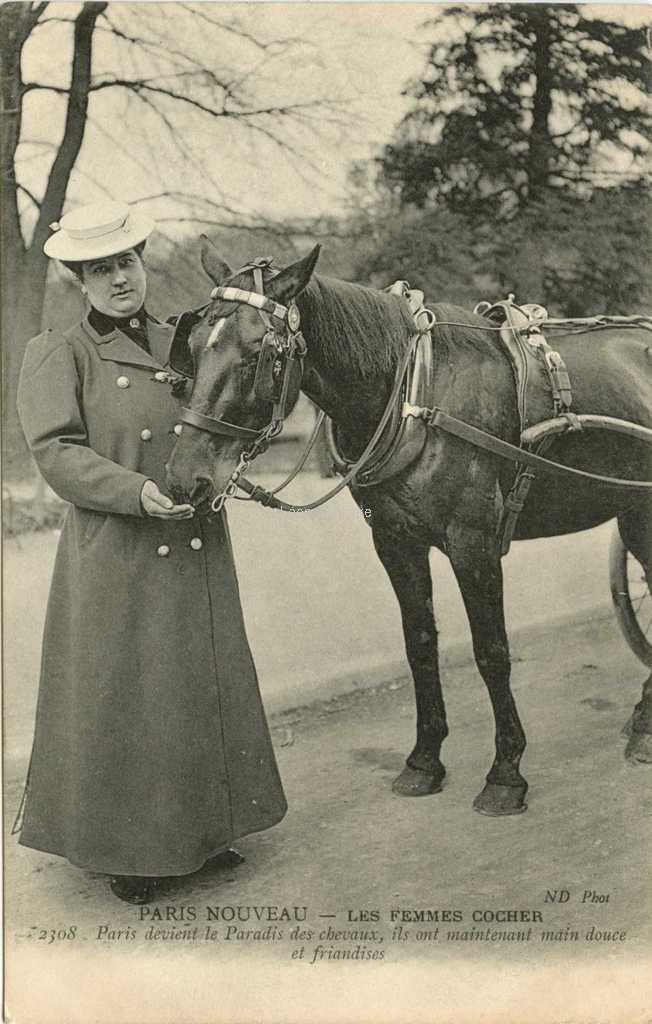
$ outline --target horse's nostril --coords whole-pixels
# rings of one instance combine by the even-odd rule
[[[175,503],[180,504],[184,503],[188,501],[188,496],[186,491],[181,486],[175,485],[169,487],[169,492]]]
[[[204,476],[200,476],[195,478],[190,497],[190,499],[193,504],[198,504],[208,496],[212,487],[212,483],[211,479]]]

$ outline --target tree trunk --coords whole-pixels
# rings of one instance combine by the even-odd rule
[[[64,135],[50,172],[37,223],[29,247],[25,247],[19,219],[15,170],[15,152],[20,139],[22,103],[25,87],[21,73],[22,49],[45,5],[35,8],[25,4],[7,4],[0,12],[1,55],[3,66],[2,88],[3,108],[2,167],[5,184],[3,199],[4,258],[2,262],[2,282],[3,409],[4,413],[3,449],[6,470],[17,473],[26,459],[26,449],[16,413],[16,387],[27,341],[41,331],[48,267],[48,260],[41,249],[50,232],[49,224],[61,216],[69,180],[82,145],[87,116],[92,56],[92,41],[96,20],[107,6],[107,2],[89,2],[84,4],[75,21],[72,70]]]
[[[45,268],[31,266],[26,253],[16,258],[13,253],[8,252],[3,263],[2,316],[3,386],[3,453],[6,471],[12,474],[19,473],[27,458],[27,451],[18,420],[16,408],[16,392],[19,374],[27,341],[40,332],[45,288]]]
[[[0,12],[0,55],[3,67],[2,86],[2,171],[3,178],[2,227],[4,250],[1,268],[0,290],[2,313],[2,404],[4,417],[3,440],[3,459],[6,472],[13,472],[26,458],[26,448],[17,419],[15,399],[17,378],[26,340],[40,329],[44,287],[35,279],[31,288],[27,276],[27,254],[20,225],[15,167],[15,154],[20,138],[23,93],[24,88],[21,70],[22,49],[41,12],[22,4],[6,4]]]
[[[533,99],[532,122],[527,163],[528,191],[528,201],[535,202],[542,200],[548,184],[552,147],[549,121],[552,108],[552,79],[551,58],[552,30],[550,9],[545,4],[538,7],[533,6],[530,12],[530,18],[535,38],[534,46],[535,62],[535,90]]]

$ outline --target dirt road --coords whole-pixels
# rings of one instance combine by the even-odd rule
[[[284,514],[234,502],[229,515],[247,627],[267,708],[275,710],[341,692],[406,671],[398,604],[373,548],[371,532],[350,495],[343,494],[312,514]],[[608,549],[613,523],[573,536],[515,544],[504,562],[506,617],[509,632],[569,615],[583,615],[608,605]],[[4,643],[5,745],[9,757],[29,757],[39,670],[40,642],[57,536],[51,531],[21,536],[4,544]],[[447,559],[433,550],[431,560],[440,648],[445,657],[469,651],[469,629],[459,591]],[[324,492],[325,482],[314,474],[305,474],[295,486],[294,498],[306,500]]]
[[[127,1021],[129,1005],[138,1024],[179,1020],[304,1022],[474,1021],[632,1022],[645,1020],[651,997],[645,950],[650,948],[650,770],[625,765],[620,730],[639,695],[644,672],[624,646],[607,609],[603,615],[550,628],[533,627],[513,637],[514,689],[529,740],[523,770],[530,783],[528,812],[499,820],[474,814],[470,806],[491,763],[493,727],[485,690],[472,663],[448,666],[445,683],[451,732],[443,750],[449,778],[442,794],[417,800],[396,798],[389,787],[413,741],[413,702],[407,678],[274,717],[274,738],[290,808],[279,827],[239,843],[247,862],[235,870],[204,869],[192,877],[169,882],[156,906],[140,910],[110,898],[104,878],[79,871],[62,860],[6,843],[8,1004],[16,1020]],[[11,819],[19,797],[23,761],[8,765],[6,815]],[[48,1010],[30,1018],[42,984],[48,984]],[[14,980],[28,963],[32,985]],[[360,959],[341,958],[357,948]]]

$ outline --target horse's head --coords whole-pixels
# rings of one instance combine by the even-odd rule
[[[320,246],[316,246],[307,257],[277,272],[271,269],[269,260],[256,260],[234,273],[206,237],[202,238],[202,265],[216,287],[211,294],[211,302],[197,315],[186,339],[179,339],[194,367],[194,383],[188,410],[182,415],[183,427],[166,468],[169,491],[179,499],[189,500],[201,511],[207,509],[211,497],[223,493],[234,473],[242,468],[242,456],[253,451],[255,456],[281,428],[283,419],[298,400],[305,343],[299,329],[299,314],[293,299],[307,286],[318,258]]]

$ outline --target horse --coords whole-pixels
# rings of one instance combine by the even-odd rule
[[[524,812],[528,785],[519,766],[527,742],[510,686],[510,656],[504,613],[499,523],[515,472],[513,463],[435,427],[428,429],[422,450],[403,470],[381,482],[362,487],[353,479],[348,486],[357,504],[365,507],[375,550],[386,571],[400,606],[406,653],[413,678],[416,703],[416,742],[392,788],[398,796],[425,796],[441,792],[446,770],[439,756],[448,728],[440,675],[429,553],[433,545],[449,558],[466,608],[476,664],[487,688],[495,720],[495,757],[473,808],[493,817]],[[414,319],[406,301],[379,290],[314,273],[320,249],[277,271],[261,260],[255,288],[252,264],[235,274],[204,236],[201,261],[214,285],[259,292],[299,313],[305,348],[302,377],[292,373],[287,396],[290,408],[301,389],[334,423],[342,450],[354,461],[371,438],[391,394],[397,368],[414,333]],[[270,418],[270,403],[254,385],[270,318],[248,303],[218,296],[199,312],[187,338],[195,369],[188,415],[166,466],[167,484],[173,496],[193,504],[199,513],[210,513],[212,494],[225,493],[243,467],[242,449]],[[427,303],[435,318],[431,331],[435,406],[510,443],[519,442],[519,422],[513,375],[507,356],[486,318],[445,303]],[[573,406],[576,411],[617,417],[652,428],[652,352],[648,329],[607,327],[592,333],[567,331],[554,338],[573,380]],[[574,533],[617,517],[621,537],[652,583],[652,493],[604,487],[582,478],[570,485],[537,475],[516,526],[515,540]],[[633,480],[649,480],[649,448],[620,435],[600,430],[570,434],[553,441],[545,455],[561,464]],[[626,757],[635,764],[652,761],[652,675],[634,712]],[[541,421],[550,415],[550,395],[542,395],[535,413]],[[212,421],[227,425],[221,434],[205,429]]]

